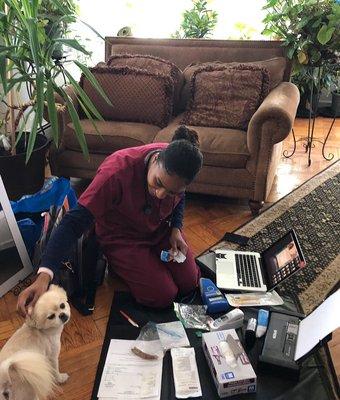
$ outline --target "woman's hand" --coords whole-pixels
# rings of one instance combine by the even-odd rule
[[[186,256],[188,250],[188,246],[182,236],[180,229],[176,228],[173,228],[169,239],[171,247],[170,252],[173,257],[175,255],[180,251]]]
[[[27,287],[24,291],[19,294],[17,305],[17,310],[21,316],[26,317],[27,313],[29,316],[35,304],[41,295],[47,291],[49,284],[51,279],[49,275],[43,272],[41,272],[38,276],[34,283]]]

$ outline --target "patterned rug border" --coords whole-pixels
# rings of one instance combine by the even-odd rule
[[[262,229],[284,213],[287,209],[291,207],[313,190],[327,180],[337,175],[340,171],[340,162],[339,160],[317,174],[272,205],[261,214],[243,225],[235,231],[235,233],[244,234],[245,229],[247,229],[247,236],[253,236]]]

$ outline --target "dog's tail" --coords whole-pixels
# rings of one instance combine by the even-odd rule
[[[7,377],[10,382],[13,378],[12,373],[16,374],[19,380],[30,385],[35,393],[38,399],[44,399],[53,393],[56,388],[55,372],[46,357],[38,353],[30,351],[18,351],[0,364],[0,374]]]

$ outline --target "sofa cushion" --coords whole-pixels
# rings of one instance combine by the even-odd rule
[[[229,128],[233,128],[242,130],[246,130],[249,122],[252,116],[260,105],[268,93],[269,84],[268,71],[261,67],[252,65],[241,64],[233,66],[213,65],[205,66],[195,71],[191,81],[191,97],[188,109],[181,123],[190,125]]]
[[[80,82],[83,88],[105,120],[113,120],[146,123],[163,127],[167,125],[172,113],[173,91],[173,83],[171,77],[155,72],[151,72],[140,69],[129,67],[111,67],[101,65],[90,69],[112,103],[112,107],[107,103],[92,85],[86,77],[82,75]]]
[[[107,64],[108,66],[125,67],[123,66],[133,67],[146,70],[150,72],[156,72],[160,73],[164,75],[168,75],[172,78],[174,86],[174,112],[176,113],[176,109],[179,105],[180,95],[181,89],[184,82],[182,71],[173,63],[167,60],[157,57],[149,55],[137,54],[123,54],[115,53],[108,59]]]
[[[110,154],[113,152],[124,148],[144,145],[152,142],[159,129],[160,128],[154,125],[131,122],[105,121],[95,121],[100,136],[90,120],[86,119],[82,119],[80,122],[86,137],[87,144],[90,153],[105,154]],[[74,130],[73,123],[69,123],[63,139],[63,143],[66,148],[72,150],[81,151],[81,149]]]
[[[269,76],[269,91],[270,91],[279,85],[283,80],[285,69],[287,63],[285,57],[277,57],[265,60],[241,63],[247,65],[254,65],[262,67],[268,70]],[[215,62],[199,63],[193,63],[189,65],[184,69],[183,74],[184,78],[184,82],[181,93],[180,104],[180,108],[183,112],[191,97],[190,84],[194,72],[201,68],[205,66],[211,65],[218,66],[236,66],[241,64],[237,62],[227,63],[223,63],[219,61],[213,61]]]
[[[188,126],[197,132],[199,138],[201,151],[203,155],[203,164],[206,166],[211,166],[229,168],[245,168],[249,156],[249,152],[247,146],[247,136],[245,131],[226,128],[217,128],[197,126]],[[176,129],[180,124],[183,117],[183,114],[177,117],[165,128],[159,131],[153,140],[153,142],[170,142]]]

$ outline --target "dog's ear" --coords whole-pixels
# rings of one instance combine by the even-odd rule
[[[49,288],[49,292],[50,291],[54,292],[62,297],[68,298],[67,297],[67,295],[65,290],[61,287],[57,285],[51,284]]]

